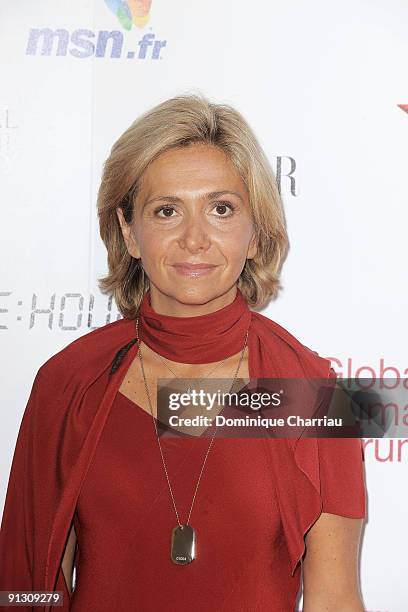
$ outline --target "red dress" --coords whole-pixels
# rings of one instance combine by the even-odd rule
[[[23,606],[23,612],[47,612],[51,609],[83,611],[170,611],[178,609],[283,612],[293,610],[300,581],[300,562],[305,550],[304,536],[323,511],[358,518],[366,517],[361,441],[356,439],[215,438],[202,478],[190,521],[197,533],[197,557],[189,566],[174,565],[170,559],[170,533],[177,524],[150,415],[118,392],[139,347],[135,333],[135,321],[124,318],[87,333],[50,358],[37,372],[19,431],[10,474],[0,534],[0,590],[64,591],[63,609],[49,602],[41,607]],[[250,380],[281,377],[330,379],[330,362],[309,349],[277,323],[249,308],[239,289],[233,302],[215,312],[188,318],[156,314],[146,292],[140,307],[140,339],[166,358],[183,363],[213,363],[238,353],[248,332],[248,370]],[[181,521],[185,522],[209,438],[166,437],[162,441]],[[60,565],[73,519],[78,530],[80,550],[76,591],[69,597]]]
[[[76,588],[72,595],[70,611],[79,612],[87,610],[110,611],[175,612],[180,610],[244,612],[293,611],[300,585],[301,569],[299,565],[293,577],[281,521],[279,503],[269,463],[271,459],[268,446],[277,442],[272,439],[238,439],[216,438],[207,460],[193,509],[190,522],[197,532],[197,558],[187,566],[175,565],[170,558],[171,531],[177,522],[162,464],[151,415],[118,391],[95,455],[81,490],[74,518],[79,547]],[[209,437],[162,437],[161,443],[181,523],[186,521]],[[322,458],[321,468],[323,511],[349,511],[360,514],[353,496],[346,496],[347,482],[337,484],[330,476],[336,457],[326,453]],[[349,485],[355,475],[349,472]],[[361,516],[365,515],[360,501]]]

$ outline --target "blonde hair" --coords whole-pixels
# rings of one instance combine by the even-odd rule
[[[238,171],[247,188],[254,226],[257,237],[257,255],[252,259],[247,259],[237,284],[250,307],[261,309],[270,298],[275,298],[282,287],[279,280],[281,268],[289,248],[283,207],[274,173],[255,135],[241,114],[230,105],[212,103],[201,94],[176,96],[157,105],[137,118],[112,146],[109,157],[105,161],[97,199],[100,235],[107,249],[108,274],[98,280],[100,291],[113,295],[119,310],[123,316],[132,319],[136,317],[138,308],[149,283],[140,260],[132,257],[127,251],[116,211],[121,206],[126,223],[132,223],[133,207],[142,175],[149,164],[161,154],[170,149],[200,143],[217,146],[225,152]]]

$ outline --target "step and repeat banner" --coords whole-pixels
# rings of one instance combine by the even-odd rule
[[[3,504],[17,432],[36,371],[51,356],[78,337],[120,317],[115,302],[98,290],[97,280],[107,272],[105,249],[98,232],[96,197],[103,164],[114,141],[143,111],[178,94],[202,93],[214,102],[233,104],[252,126],[274,169],[285,208],[291,248],[283,269],[282,292],[262,313],[284,326],[307,346],[330,359],[339,377],[407,378],[407,223],[408,81],[405,68],[408,55],[408,4],[398,0],[349,0],[333,2],[214,0],[81,1],[21,0],[1,7],[0,60],[1,64],[0,121],[1,268],[0,319],[2,386],[0,445],[0,508]],[[369,517],[364,526],[360,562],[362,592],[366,609],[377,612],[402,612],[408,608],[408,591],[406,586],[408,439],[363,439]]]

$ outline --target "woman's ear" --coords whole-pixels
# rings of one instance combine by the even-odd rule
[[[130,255],[136,259],[141,257],[139,248],[136,240],[132,231],[131,224],[127,224],[124,218],[122,209],[119,206],[116,210],[122,233],[127,249]]]

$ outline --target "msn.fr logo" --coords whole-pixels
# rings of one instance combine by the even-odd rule
[[[123,45],[124,40],[123,33],[117,30],[108,31],[102,30],[96,33],[87,29],[77,29],[70,33],[67,29],[60,28],[53,30],[49,28],[31,28],[29,34],[26,51],[26,55],[59,56],[65,56],[70,55],[76,58],[100,57],[105,58],[109,41],[110,45],[110,58],[121,58],[124,52]],[[128,59],[160,59],[160,52],[166,45],[167,40],[155,40],[155,33],[145,33],[137,43],[138,51],[129,50],[124,56]]]

